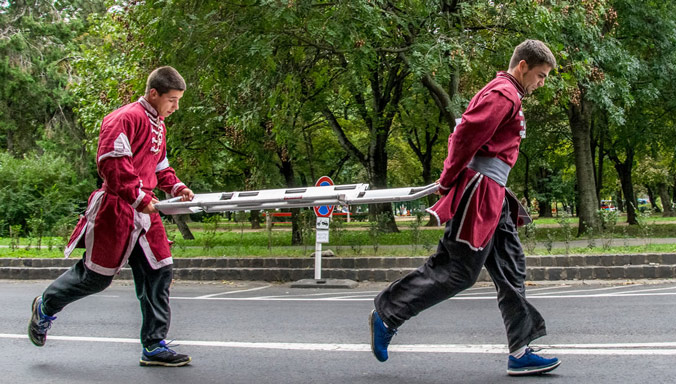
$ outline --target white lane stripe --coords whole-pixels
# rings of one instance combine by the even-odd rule
[[[636,287],[642,285],[640,284],[636,285],[628,286],[615,286],[599,288],[587,289],[577,289],[560,291],[554,292],[549,292],[535,294],[538,296],[550,295],[566,293],[577,293],[594,292],[607,290],[627,288],[631,288]],[[526,293],[529,293],[533,291],[527,290]],[[627,292],[632,292],[631,290]]]
[[[336,295],[361,296],[375,297],[375,295],[381,291],[363,291],[355,293],[352,291],[348,292],[329,292],[308,294],[286,295],[278,295],[260,296],[256,298],[263,299],[291,298],[306,298],[323,296]],[[323,298],[317,298],[318,300]]]
[[[176,343],[185,346],[263,349],[308,351],[370,352],[370,344],[309,343],[255,342],[200,341],[180,340]],[[676,345],[676,343],[652,343],[640,344],[596,344],[550,345],[541,347],[543,353],[564,354],[609,355],[676,355],[676,349],[659,349],[654,347],[658,345]],[[391,345],[389,350],[393,352],[426,353],[464,353],[487,354],[507,354],[508,350],[505,345],[495,344],[417,344],[415,345]],[[62,341],[108,343],[139,343],[139,339],[100,337],[83,337],[50,335],[49,340],[54,341]],[[28,339],[26,334],[0,334],[0,339]],[[603,345],[607,345],[607,348],[598,348]],[[622,348],[628,345],[633,348]]]
[[[547,348],[559,348],[564,349],[575,348],[573,349],[588,348],[602,349],[609,348],[676,348],[676,342],[649,342],[645,343],[601,343],[579,344],[563,344],[541,345],[538,347]]]
[[[562,288],[567,288],[572,287],[569,285],[559,285],[561,286],[557,286],[538,288],[529,288],[527,285],[526,290],[527,293],[532,292],[547,290]]]
[[[636,293],[649,292],[660,291],[667,290],[676,289],[676,287],[664,287],[662,288],[642,289],[623,292],[619,292],[615,293],[615,295],[632,294]]]
[[[234,294],[239,293],[255,291],[264,289],[269,287],[272,285],[267,285],[265,286],[248,289],[242,290],[230,291],[212,294],[196,297],[194,298],[198,299],[202,299],[209,298],[222,295]]]
[[[203,300],[243,301],[295,301],[310,302],[314,301],[319,302],[360,301],[372,301],[374,297],[354,298],[318,298],[296,297],[285,297],[281,296],[263,297],[210,297],[204,298],[171,296],[171,300],[194,300],[198,299]],[[628,292],[623,294],[613,293],[591,294],[576,295],[572,294],[560,295],[527,295],[527,299],[557,299],[580,298],[621,298],[643,296],[675,296],[676,292],[659,292],[635,293]],[[457,296],[447,300],[496,300],[496,295],[489,296]]]

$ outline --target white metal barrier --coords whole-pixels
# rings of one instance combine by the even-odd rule
[[[216,212],[308,207],[328,205],[354,205],[409,201],[418,199],[434,193],[438,190],[438,184],[432,184],[421,187],[411,187],[370,190],[368,184],[345,184],[328,186],[248,191],[196,194],[192,201],[180,201],[180,197],[161,201],[154,206],[164,214],[172,215],[177,214],[188,214],[201,212],[212,213]]]

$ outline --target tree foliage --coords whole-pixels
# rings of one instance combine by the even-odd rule
[[[520,159],[510,177],[510,187],[539,203],[541,216],[549,212],[552,200],[574,207],[580,218],[580,233],[597,226],[598,200],[621,190],[625,200],[635,201],[634,184],[649,185],[664,200],[674,195],[676,146],[673,121],[676,50],[675,4],[645,0],[506,0],[502,1],[430,0],[313,1],[273,0],[202,1],[190,0],[108,1],[104,9],[99,2],[68,1],[8,2],[0,9],[0,76],[3,80],[0,101],[0,139],[8,153],[20,159],[31,152],[69,159],[81,175],[91,175],[100,120],[110,111],[143,95],[146,75],[158,65],[173,65],[189,83],[179,111],[168,120],[169,160],[184,181],[199,192],[311,185],[320,175],[328,174],[338,183],[368,182],[378,188],[433,182],[441,170],[447,139],[471,97],[500,70],[505,70],[514,46],[528,37],[544,40],[560,62],[543,88],[523,101],[529,128]],[[389,229],[395,231],[389,205],[372,208],[374,214],[385,212]],[[655,163],[654,173],[636,165],[645,162]],[[628,221],[632,223],[632,207],[628,204]]]

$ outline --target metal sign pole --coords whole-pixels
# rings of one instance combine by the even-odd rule
[[[321,276],[322,248],[322,243],[316,237],[315,248],[315,267],[314,276],[315,280],[321,280]]]
[[[322,248],[322,243],[329,243],[329,234],[330,218],[318,216],[316,220],[315,264],[315,280],[321,280]]]
[[[330,217],[333,211],[334,207],[333,205],[321,205],[319,206],[314,206],[313,209],[317,217],[316,228],[315,259],[315,280],[317,281],[321,280],[321,273],[322,243],[328,243],[328,234]],[[315,187],[328,187],[334,185],[332,179],[327,176],[321,176],[315,184]]]

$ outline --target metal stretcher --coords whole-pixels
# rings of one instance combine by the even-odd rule
[[[369,184],[348,184],[313,187],[263,190],[197,194],[192,201],[181,202],[179,197],[161,201],[154,206],[166,215],[185,214],[203,212],[210,213],[230,211],[277,209],[279,208],[294,208],[333,205],[352,205],[412,201],[434,193],[438,190],[438,184],[432,184],[421,187],[411,187],[369,190]]]

